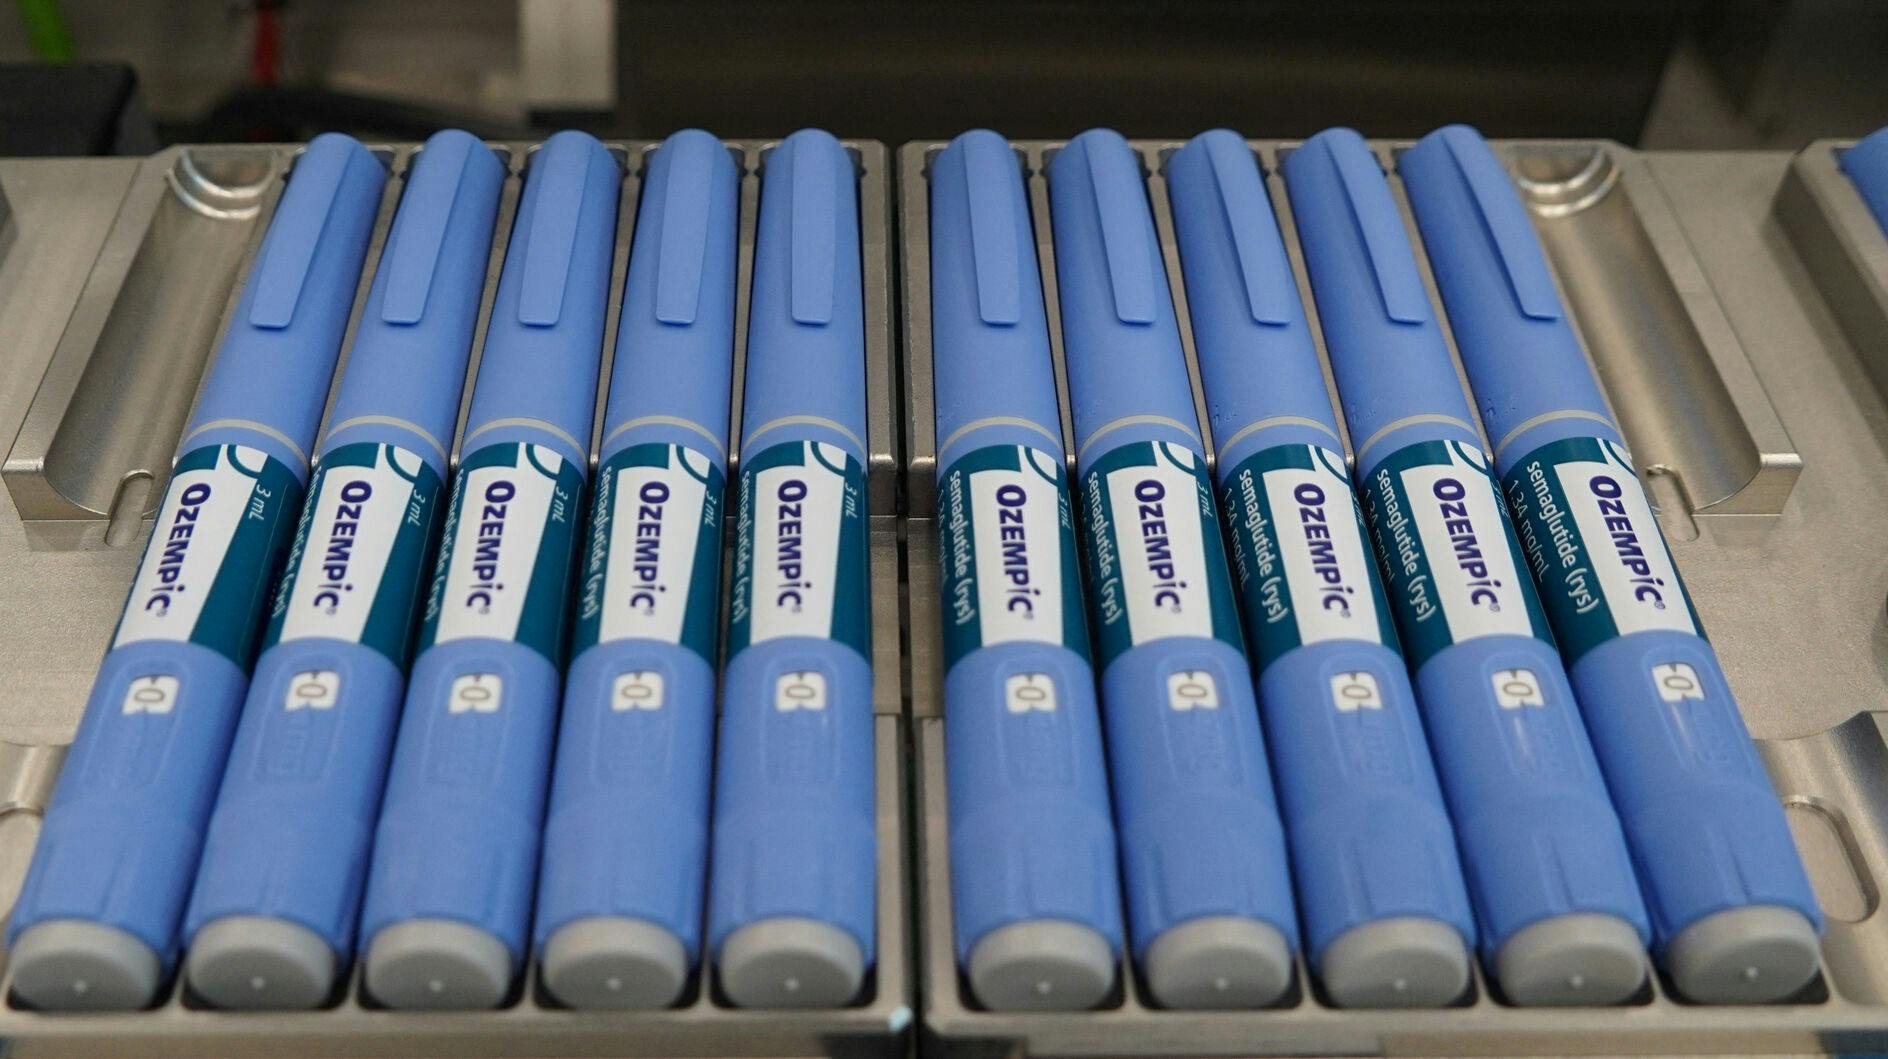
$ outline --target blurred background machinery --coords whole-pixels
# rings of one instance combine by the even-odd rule
[[[1795,148],[1816,137],[1852,134],[1888,121],[1888,80],[1877,75],[1888,40],[1888,5],[1872,0],[1190,0],[319,0],[0,0],[0,63],[0,154],[145,154],[161,143],[303,139],[323,129],[410,140],[452,124],[495,138],[531,138],[570,124],[613,137],[649,137],[694,124],[731,136],[767,136],[812,123],[896,144],[985,124],[1021,137],[1058,137],[1100,123],[1132,135],[1167,135],[1216,123],[1270,136],[1297,137],[1342,122],[1379,136],[1411,137],[1447,121],[1467,121],[1502,137],[1604,136],[1642,147]]]

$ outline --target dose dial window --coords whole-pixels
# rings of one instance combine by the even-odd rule
[[[1012,714],[1025,714],[1033,712],[1053,712],[1059,707],[1054,680],[1046,673],[1031,672],[1011,675],[1004,682],[1004,698],[1008,712]]]
[[[290,679],[285,694],[283,706],[287,711],[332,709],[337,704],[340,687],[340,675],[334,670],[311,670],[297,673]]]
[[[1175,711],[1187,711],[1197,709],[1217,709],[1220,704],[1220,697],[1216,681],[1212,674],[1204,671],[1177,671],[1167,676],[1168,706]]]
[[[449,714],[475,713],[494,713],[501,707],[503,701],[504,683],[502,678],[495,674],[468,674],[456,678],[451,686],[448,704]]]
[[[123,714],[169,714],[175,706],[180,686],[178,678],[167,675],[154,675],[135,678],[128,687],[121,706]]]
[[[792,712],[802,710],[825,710],[828,700],[828,684],[825,674],[815,671],[796,671],[782,674],[775,682],[775,709],[781,712]]]
[[[665,681],[662,673],[649,670],[625,672],[617,676],[613,684],[611,699],[612,710],[618,712],[641,710],[660,710],[665,704]]]

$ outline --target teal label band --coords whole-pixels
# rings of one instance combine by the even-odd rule
[[[1449,440],[1412,444],[1387,456],[1370,475],[1364,497],[1370,528],[1388,579],[1389,596],[1404,643],[1414,668],[1450,645],[1489,635],[1531,636],[1554,643],[1532,581],[1521,567],[1519,542],[1481,450]]]
[[[237,445],[211,445],[192,450],[178,459],[113,641],[113,646],[152,640],[195,643],[217,651],[245,670],[251,665],[277,564],[289,542],[303,488],[292,471],[260,449]]]
[[[980,647],[1012,642],[1056,643],[1088,658],[1088,638],[1082,609],[1072,507],[1060,457],[1028,446],[998,445],[973,450],[951,464],[941,480],[939,524],[946,669]]]
[[[358,443],[338,448],[320,460],[275,600],[264,645],[307,638],[324,638],[368,645],[399,667],[406,663],[424,583],[426,552],[437,524],[443,485],[439,475],[417,454],[393,445]]]
[[[1626,450],[1614,443],[1592,436],[1549,442],[1515,463],[1505,480],[1507,496],[1519,518],[1519,532],[1526,560],[1541,589],[1564,653],[1570,664],[1601,643],[1634,632],[1663,630],[1703,636],[1702,628]]]
[[[1249,638],[1261,672],[1274,660],[1301,646],[1332,640],[1359,640],[1399,649],[1384,588],[1369,549],[1362,513],[1342,455],[1318,446],[1292,444],[1266,448],[1245,459],[1226,479],[1221,501],[1231,532],[1233,571]]]
[[[561,664],[567,595],[578,533],[578,507],[583,481],[580,469],[547,446],[503,442],[479,449],[462,459],[443,535],[444,542],[435,570],[420,641],[421,648],[460,639],[483,638],[514,641],[535,649],[555,665]]]
[[[1082,482],[1087,521],[1090,604],[1098,626],[1101,661],[1104,667],[1133,646],[1170,637],[1216,638],[1243,652],[1224,549],[1203,460],[1188,449],[1164,443],[1139,442],[1113,449],[1092,464]]]
[[[743,460],[733,588],[730,605],[729,657],[752,644],[785,637],[812,637],[840,641],[869,657],[869,611],[863,466],[843,449],[823,442],[789,442],[768,448]]]
[[[628,447],[605,462],[598,474],[589,538],[583,563],[574,646],[576,654],[601,642],[641,639],[685,646],[713,665],[716,634],[724,476],[709,455],[681,445],[648,443]]]

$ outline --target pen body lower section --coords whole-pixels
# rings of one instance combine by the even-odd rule
[[[414,668],[374,846],[371,880],[363,913],[361,938],[368,943],[387,926],[412,919],[441,918],[469,924],[500,940],[511,954],[514,974],[522,966],[533,891],[560,680],[550,662],[533,649],[514,642],[466,640],[423,652]]]
[[[722,552],[723,474],[714,458],[681,445],[643,442],[610,455],[598,472],[589,542],[579,574],[574,660],[567,679],[546,835],[534,937],[541,948],[565,925],[590,917],[627,917],[660,926],[678,941],[689,967],[699,957],[715,718],[715,654]]]
[[[1212,497],[1199,455],[1180,445],[1152,441],[1126,443],[1096,458],[1083,474],[1083,506],[1086,518],[1089,602],[1104,665],[1101,692],[1133,952],[1142,961],[1159,938],[1174,927],[1205,917],[1238,917],[1268,924],[1290,945],[1297,935],[1283,832],[1274,796]]]
[[[810,918],[845,930],[860,947],[869,967],[875,939],[876,850],[870,666],[856,650],[833,641],[793,637],[751,646],[729,662],[725,671],[713,835],[713,880],[709,927],[714,949],[738,928],[773,917]]]
[[[714,727],[714,673],[699,656],[640,641],[619,641],[588,649],[572,667],[566,687],[550,813],[545,820],[543,863],[534,932],[540,946],[567,923],[593,916],[627,916],[662,926],[681,942],[691,964],[699,951]]]
[[[876,809],[864,471],[859,459],[837,444],[792,440],[751,454],[742,467],[728,657],[724,672],[711,856],[710,943],[736,1002],[754,1003],[736,982],[766,976],[767,959],[731,970],[725,944],[740,929],[775,919],[807,920],[843,932],[858,949],[826,1003],[844,1003],[873,959],[876,915]],[[780,996],[778,1002],[796,1004],[810,999]]]
[[[1223,507],[1229,519],[1234,576],[1259,674],[1258,697],[1275,764],[1310,958],[1315,966],[1330,943],[1356,927],[1394,917],[1421,917],[1447,923],[1469,943],[1476,935],[1448,814],[1348,473],[1341,454],[1314,444],[1281,444],[1258,450],[1223,477]]]
[[[320,934],[343,968],[352,951],[362,889],[404,685],[403,672],[384,656],[358,643],[308,640],[283,645],[265,654],[258,666],[208,832],[184,930],[187,940],[213,920],[233,915],[282,918]]]
[[[1026,444],[976,447],[952,462],[940,481],[941,602],[947,664],[944,690],[955,947],[960,964],[970,969],[973,950],[986,936],[1010,924],[1055,919],[1093,929],[1118,958],[1122,932],[1116,849],[1076,552],[1072,508],[1058,456]]]
[[[214,795],[242,703],[271,583],[289,543],[303,486],[293,471],[260,450],[241,445],[213,445],[191,450],[178,460],[112,645],[105,657],[41,828],[38,849],[11,917],[7,940],[48,919],[77,918],[124,930],[151,947],[166,973],[176,954],[176,932],[191,885]]]
[[[1819,925],[1820,914],[1778,800],[1665,544],[1647,498],[1622,445],[1599,437],[1564,437],[1539,446],[1509,466],[1504,483],[1524,552],[1569,665],[1568,671],[1631,846],[1661,948],[1700,918],[1753,903],[1789,906]]]
[[[422,625],[420,651],[413,667],[375,843],[360,936],[368,946],[389,926],[416,919],[440,919],[470,925],[504,945],[514,977],[524,958],[562,680],[559,669],[577,541],[581,467],[547,445],[506,442],[478,448],[463,458]]]

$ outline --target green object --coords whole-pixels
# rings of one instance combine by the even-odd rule
[[[55,0],[18,0],[18,5],[33,48],[41,58],[51,62],[68,63],[74,59],[74,45]]]

